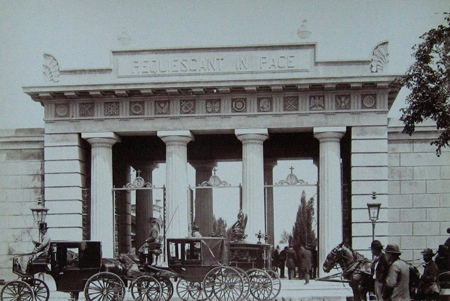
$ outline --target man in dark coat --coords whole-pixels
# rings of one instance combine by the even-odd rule
[[[280,277],[281,278],[285,278],[285,269],[286,257],[286,253],[288,249],[287,245],[280,253],[279,258]]]
[[[437,265],[432,259],[435,254],[432,249],[426,248],[422,253],[424,262],[424,269],[422,277],[421,275],[418,291],[418,298],[421,300],[439,300],[439,295],[440,289],[438,283],[438,276],[439,270]]]
[[[374,240],[371,244],[371,250],[374,257],[373,264],[372,262],[371,272],[373,276],[374,282],[374,293],[378,300],[382,300],[382,289],[386,273],[388,268],[389,268],[389,264],[386,259],[385,253],[383,251],[383,246],[379,240]]]
[[[390,265],[388,270],[386,276],[385,282],[383,288],[383,300],[387,300],[391,301],[398,300],[410,300],[410,290],[409,286],[410,270],[409,265],[404,261],[400,259],[401,252],[397,244],[388,244],[385,250],[386,258]]]
[[[302,244],[299,251],[298,261],[299,265],[299,278],[305,280],[305,284],[309,283],[310,276],[310,272],[312,267],[312,260],[313,260],[312,256],[312,252],[308,249],[305,248]]]
[[[288,276],[289,280],[295,278],[295,271],[297,264],[297,255],[295,251],[292,246],[288,246],[290,247],[286,250],[286,266],[288,270]]]

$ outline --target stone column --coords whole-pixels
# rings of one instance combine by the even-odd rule
[[[202,188],[196,189],[195,204],[195,221],[200,230],[198,231],[204,236],[210,236],[212,231],[213,213],[213,190],[210,186],[210,188]],[[204,182],[209,180],[212,174],[212,169],[216,166],[216,162],[200,161],[195,162],[191,162],[196,171],[196,186],[198,186]]]
[[[165,225],[167,238],[179,238],[188,236],[190,228],[188,216],[188,190],[187,167],[187,145],[193,138],[192,134],[188,131],[158,131],[157,135],[165,142],[166,146],[166,196],[167,200],[166,209],[167,209]]]
[[[265,227],[264,188],[264,168],[263,143],[268,137],[268,133],[267,129],[238,129],[234,132],[243,145],[242,154],[242,171],[243,175],[242,208],[243,212],[248,215],[248,220],[246,228],[247,242],[257,242],[256,233],[265,231]]]
[[[105,258],[114,257],[114,236],[115,230],[113,193],[112,195],[113,181],[112,147],[116,142],[120,142],[120,138],[115,134],[111,132],[105,133],[83,133],[82,138],[87,140],[91,145],[91,240],[102,242],[102,253]]]
[[[153,191],[149,189],[140,189],[136,191],[136,228],[135,245],[137,250],[145,241],[147,239],[151,229],[151,219],[153,216]],[[152,183],[152,174],[153,170],[157,167],[157,164],[148,163],[140,162],[134,162],[133,166],[137,171],[140,177],[144,179],[145,183]]]
[[[323,273],[321,267],[328,253],[343,240],[342,207],[342,188],[341,169],[340,140],[346,131],[346,127],[322,127],[318,128],[314,128],[314,136],[320,141],[319,168],[319,206],[318,210],[319,220],[319,244],[318,248],[319,256],[319,274]]]
[[[266,232],[268,236],[268,243],[274,245],[275,240],[274,233],[274,206],[273,187],[268,187],[265,189],[266,207],[266,219],[267,223],[266,228]],[[264,181],[266,185],[273,185],[273,169],[277,164],[277,160],[269,160],[264,163]]]

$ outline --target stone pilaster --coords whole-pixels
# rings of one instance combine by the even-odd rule
[[[319,128],[314,128],[314,136],[320,141],[319,168],[319,247],[319,264],[321,265],[325,260],[328,253],[337,245],[342,242],[343,238],[342,223],[342,188],[341,169],[340,140],[346,131],[346,127],[321,127]]]
[[[260,231],[264,232],[265,228],[264,187],[264,168],[263,143],[268,137],[268,133],[267,129],[239,129],[234,131],[237,137],[242,143],[242,167],[243,176],[242,209],[244,213],[248,215],[248,220],[246,229],[247,239],[248,242],[258,242],[255,234]]]
[[[204,236],[210,236],[212,231],[213,213],[213,188],[196,188],[195,207],[195,221],[200,230],[199,229],[200,233]],[[196,171],[196,186],[198,186],[204,182],[204,181],[208,181],[212,174],[212,169],[216,166],[216,162],[200,161],[195,162],[190,162]]]
[[[188,193],[187,164],[187,145],[193,138],[192,134],[188,131],[160,131],[156,134],[166,143],[166,194],[167,202],[166,207],[167,211],[165,224],[166,228],[166,238],[172,238],[187,237],[189,233],[188,208]]]
[[[141,189],[136,191],[136,229],[135,244],[137,249],[143,244],[148,237],[151,229],[151,219],[153,216],[153,191],[149,189]],[[134,162],[133,167],[139,172],[139,176],[143,178],[146,183],[152,183],[153,179],[152,174],[153,170],[157,167],[157,164],[148,163],[140,162]]]
[[[268,243],[273,245],[275,241],[274,234],[274,202],[273,187],[267,187],[265,192],[266,196],[266,221],[267,219],[266,233],[268,236]],[[271,160],[264,163],[264,181],[266,185],[273,185],[273,169],[277,164],[277,160]]]
[[[113,180],[112,155],[112,147],[116,142],[120,142],[120,138],[112,132],[106,133],[83,133],[82,138],[87,140],[91,145],[91,236],[91,240],[102,242],[102,249],[103,257],[114,257],[114,204],[112,196]]]

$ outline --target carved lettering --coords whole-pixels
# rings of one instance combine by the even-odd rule
[[[132,73],[135,75],[142,75],[166,73],[176,73],[199,72],[218,72],[223,71],[222,63],[225,58],[217,57],[215,58],[187,58],[164,60],[133,60],[132,64]]]
[[[296,67],[295,64],[295,56],[293,55],[281,55],[279,56],[272,56],[274,57],[263,56],[259,58],[259,66],[260,70],[274,70],[293,69]]]

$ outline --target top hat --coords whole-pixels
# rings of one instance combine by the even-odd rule
[[[428,248],[426,248],[420,253],[424,255],[434,256],[435,254],[432,249]]]
[[[399,254],[397,255],[401,254],[400,250],[398,246],[399,245],[393,244],[388,244],[385,249],[385,252],[388,253],[395,254]]]
[[[369,248],[374,249],[381,248],[382,250],[383,246],[379,240],[375,240],[371,243],[371,247]]]
[[[47,224],[48,223],[42,222],[44,223],[39,223],[39,230],[45,230],[43,229],[47,230],[48,229]]]

